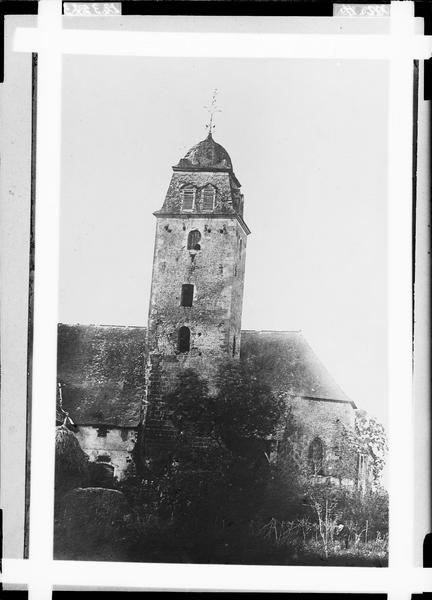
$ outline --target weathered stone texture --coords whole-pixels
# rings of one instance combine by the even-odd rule
[[[354,429],[355,412],[350,403],[298,397],[286,397],[288,410],[291,414],[295,426],[294,432],[290,430],[290,443],[295,444],[298,454],[306,465],[310,445],[315,438],[319,438],[323,444],[324,456],[324,471],[326,475],[331,476],[337,473],[337,469],[340,457],[340,450],[339,446],[341,433],[343,427]],[[284,430],[282,422],[278,437],[280,441],[279,453],[283,457],[284,450],[283,446]]]
[[[215,212],[233,212],[236,208],[240,197],[238,189],[233,183],[230,173],[226,172],[210,172],[175,172],[172,177],[161,212],[181,212],[181,207],[182,189],[189,185],[195,187],[198,193],[206,186],[211,185],[215,188],[216,192]],[[196,213],[202,213],[202,206],[200,200],[200,194],[197,193]]]
[[[231,218],[206,219],[202,218],[182,218],[168,219],[160,218],[157,225],[147,345],[150,353],[158,353],[182,367],[192,367],[205,375],[222,354],[228,355],[234,335],[240,340],[241,299],[242,295],[245,251],[239,252],[239,240],[242,239],[245,247],[245,236],[236,220]],[[191,347],[188,353],[177,353],[178,330],[182,326],[190,327],[191,334]],[[193,307],[180,306],[182,284],[194,284]],[[192,252],[187,249],[188,233],[194,229],[201,232],[200,250]]]
[[[91,462],[106,462],[112,465],[114,471],[113,475],[120,480],[124,478],[126,473],[133,463],[133,451],[136,441],[137,433],[135,429],[127,428],[103,428],[102,431],[104,435],[100,436],[101,428],[90,426],[77,426],[75,433],[81,447],[87,454]]]
[[[234,173],[231,160],[226,150],[219,144],[215,142],[210,132],[206,139],[192,147],[173,169],[173,174],[161,212],[180,213],[182,209],[181,199],[182,195],[182,189],[189,186],[195,188],[196,194],[194,212],[199,214],[203,212],[203,198],[201,193],[204,187],[211,186],[216,192],[216,200],[213,212],[217,213],[234,212],[242,219],[243,213],[243,196],[240,191],[241,185]]]
[[[163,397],[176,386],[178,373],[185,368],[193,369],[208,382],[210,391],[214,390],[215,375],[221,362],[230,358],[239,359],[246,238],[249,231],[242,218],[243,202],[239,183],[232,170],[231,160],[225,150],[208,135],[207,139],[193,147],[174,170],[162,209],[155,213],[157,219],[151,293],[147,337],[146,390],[149,406],[146,417],[145,437],[147,449],[154,445],[172,442],[174,435],[164,417]],[[215,192],[214,209],[204,211],[202,190],[210,185]],[[182,285],[193,285],[193,301],[191,306],[181,306]],[[187,328],[190,333],[190,346],[186,352],[179,344],[180,328]],[[194,189],[194,205],[182,206],[184,187]],[[188,248],[188,237],[193,230],[198,232],[199,242]]]
[[[148,397],[152,407],[149,412],[146,427],[147,435],[159,428],[159,438],[167,433],[166,426],[157,423],[155,404],[161,401],[164,395],[175,387],[179,370],[186,368],[192,368],[208,381],[211,389],[217,369],[221,361],[231,356],[238,358],[240,346],[241,310],[242,301],[246,235],[237,220],[231,217],[223,217],[208,219],[204,217],[188,216],[173,218],[159,217],[157,224],[147,343],[148,353],[147,367]],[[179,329],[184,326],[190,329],[190,352],[178,352]],[[193,303],[191,307],[180,306],[182,284],[192,284],[194,288]],[[200,250],[190,252],[187,247],[188,234],[194,229],[201,232]]]

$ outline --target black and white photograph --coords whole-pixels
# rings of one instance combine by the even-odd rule
[[[261,16],[220,14],[204,15],[203,2],[196,2],[197,14],[159,14],[155,3],[63,3],[41,0],[28,15],[4,14],[4,81],[0,83],[0,299],[2,580],[7,590],[28,589],[30,600],[44,600],[60,590],[335,593],[385,593],[393,600],[430,588],[423,542],[430,529],[430,392],[429,374],[430,152],[428,136],[430,84],[426,60],[432,49],[417,3],[395,1],[386,5],[334,5],[326,15],[299,16],[274,16],[261,4]]]
[[[81,560],[284,565],[387,566],[388,504],[385,462],[387,444],[386,317],[386,193],[388,68],[384,61],[241,59],[192,59],[68,56],[63,59],[62,159],[56,439],[55,558]]]

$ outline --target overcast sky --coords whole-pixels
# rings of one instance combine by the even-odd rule
[[[188,149],[206,136],[204,105],[209,103],[213,89],[218,87],[221,112],[216,117],[215,139],[227,149],[245,195],[245,220],[252,232],[248,241],[242,327],[246,329],[300,330],[344,391],[360,406],[386,423],[387,363],[386,343],[387,329],[386,290],[387,66],[385,62],[267,59],[155,59],[151,58],[67,56],[64,61],[63,136],[60,280],[60,321],[67,323],[90,323],[146,326],[147,320],[155,226],[153,212],[161,207],[172,173],[171,168]]]

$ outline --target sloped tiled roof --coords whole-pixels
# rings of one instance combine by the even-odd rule
[[[101,326],[89,325],[68,325],[60,324],[58,328],[58,380],[61,384],[63,409],[68,412],[74,423],[84,425],[109,425],[123,427],[135,427],[139,422],[144,386],[144,371],[145,329],[138,327]]]
[[[133,427],[138,424],[144,389],[144,372],[146,328],[91,325],[70,325],[60,324],[58,330],[58,380],[62,386],[63,408],[77,425],[108,425],[122,427]],[[263,378],[275,392],[286,392],[296,396],[340,402],[352,402],[335,382],[317,357],[300,332],[257,331],[243,330],[241,337],[241,361],[253,360]]]
[[[269,384],[274,391],[284,391],[296,396],[337,401],[351,402],[344,392],[337,384],[311,348],[300,331],[259,331],[243,330],[241,336],[241,360],[253,359],[259,370],[262,378]]]

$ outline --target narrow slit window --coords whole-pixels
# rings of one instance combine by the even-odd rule
[[[187,326],[183,326],[179,329],[178,336],[178,351],[181,352],[188,352],[190,349],[190,330]]]
[[[182,285],[181,296],[181,306],[186,307],[192,307],[193,301],[194,289],[194,285],[190,284],[184,284]]]
[[[239,256],[241,256],[243,244],[243,240],[241,239],[240,238],[239,247]]]
[[[234,358],[236,351],[236,336],[234,335],[233,340],[232,355]]]
[[[215,189],[212,187],[207,187],[203,189],[202,194],[202,210],[205,211],[213,211],[214,209],[215,197]]]
[[[187,188],[183,190],[182,206],[182,210],[185,211],[192,211],[194,207],[195,197],[195,189],[193,188]]]
[[[188,239],[187,248],[190,250],[200,250],[201,248],[199,243],[201,238],[201,233],[197,230],[191,230],[188,235]]]

